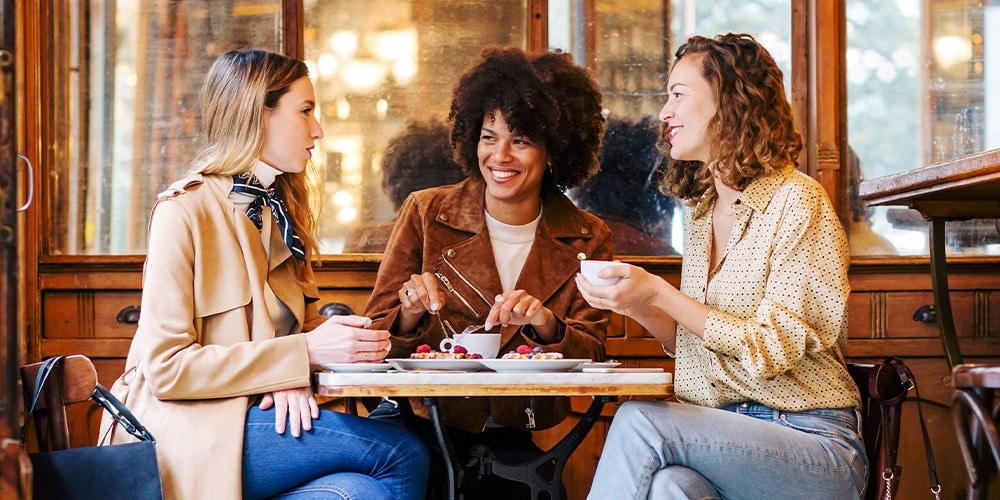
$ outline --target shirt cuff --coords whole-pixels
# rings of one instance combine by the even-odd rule
[[[703,337],[703,346],[707,349],[722,355],[738,358],[743,346],[743,340],[744,320],[714,309],[710,309],[706,319]]]

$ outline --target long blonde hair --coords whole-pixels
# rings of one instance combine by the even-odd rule
[[[265,50],[245,49],[226,52],[215,61],[209,71],[202,89],[202,117],[207,143],[192,161],[190,172],[230,176],[251,170],[263,151],[265,110],[273,110],[294,81],[308,76],[307,66],[299,60]],[[274,185],[275,193],[284,201],[296,232],[303,244],[307,262],[319,253],[318,248],[316,212],[319,207],[318,192],[313,181],[315,170],[310,160],[303,173],[285,173],[277,177]],[[300,281],[304,281],[312,274],[299,267],[297,274]]]

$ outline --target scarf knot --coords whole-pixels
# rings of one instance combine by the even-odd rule
[[[233,192],[249,195],[255,197],[245,212],[248,217],[260,231],[263,226],[262,213],[264,205],[270,207],[272,215],[281,233],[283,240],[294,256],[300,260],[305,260],[304,247],[299,237],[295,232],[290,216],[282,200],[276,196],[273,188],[264,188],[257,178],[249,172],[246,172],[233,176]]]

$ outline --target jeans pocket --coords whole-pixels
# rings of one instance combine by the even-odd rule
[[[778,420],[779,424],[804,432],[829,438],[836,438],[853,445],[854,441],[860,439],[858,432],[858,423],[855,410],[812,410],[804,412],[782,412]]]

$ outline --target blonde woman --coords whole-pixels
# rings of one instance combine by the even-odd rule
[[[427,451],[421,442],[407,432],[379,422],[318,409],[310,387],[311,366],[330,363],[382,361],[389,348],[388,331],[367,329],[369,319],[355,316],[323,318],[316,311],[318,292],[309,262],[317,252],[314,215],[310,209],[311,192],[305,174],[315,142],[324,135],[314,115],[315,96],[304,62],[262,50],[237,50],[221,55],[209,71],[203,90],[203,115],[207,144],[193,163],[192,173],[160,195],[151,215],[140,322],[122,375],[111,388],[155,435],[165,498],[262,498],[271,496],[385,499],[422,498],[425,490]],[[110,443],[129,442],[130,435],[102,421],[102,435]]]

